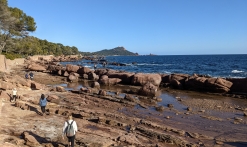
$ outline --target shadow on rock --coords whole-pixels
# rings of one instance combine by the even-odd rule
[[[247,142],[226,142],[224,143],[235,147],[246,147],[247,146]]]
[[[34,111],[35,112],[39,115],[43,116],[43,114],[37,110],[38,109],[32,106],[28,106],[30,107],[30,111]]]
[[[38,146],[42,144],[43,145],[49,147],[60,147],[67,146],[64,143],[56,142],[50,140],[50,138],[45,138],[38,135],[30,131],[25,131],[22,135],[26,142],[24,143],[27,145],[34,146]]]

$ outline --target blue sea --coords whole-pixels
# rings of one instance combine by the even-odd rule
[[[106,68],[112,69],[132,72],[139,73],[162,73],[166,74],[179,73],[189,74],[191,75],[195,73],[197,74],[206,75],[213,77],[221,77],[226,78],[230,77],[235,78],[247,78],[247,57],[246,53],[241,55],[169,55],[147,56],[106,56],[105,58],[109,64],[114,62],[126,64],[126,66],[107,65]],[[72,64],[84,66],[88,67],[93,69],[93,64],[88,60],[80,60],[82,61],[70,62],[65,62],[61,64]],[[97,68],[103,68],[101,64],[97,64]]]

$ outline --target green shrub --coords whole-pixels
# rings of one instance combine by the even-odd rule
[[[3,56],[4,54],[6,58],[12,60],[16,59],[17,58],[23,58],[23,56],[19,54],[9,53],[3,53]]]

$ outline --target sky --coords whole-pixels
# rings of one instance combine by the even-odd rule
[[[186,55],[209,54],[247,54],[247,0],[69,0],[8,0],[9,7],[16,7],[35,19],[37,30],[29,35],[55,43],[60,43],[66,46],[76,46],[80,52],[92,52],[99,51],[103,49],[111,49],[119,46],[123,46],[129,51],[143,55],[151,54],[162,55]]]

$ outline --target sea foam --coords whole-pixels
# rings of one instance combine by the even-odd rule
[[[245,71],[233,70],[232,69],[232,73],[241,73]]]

